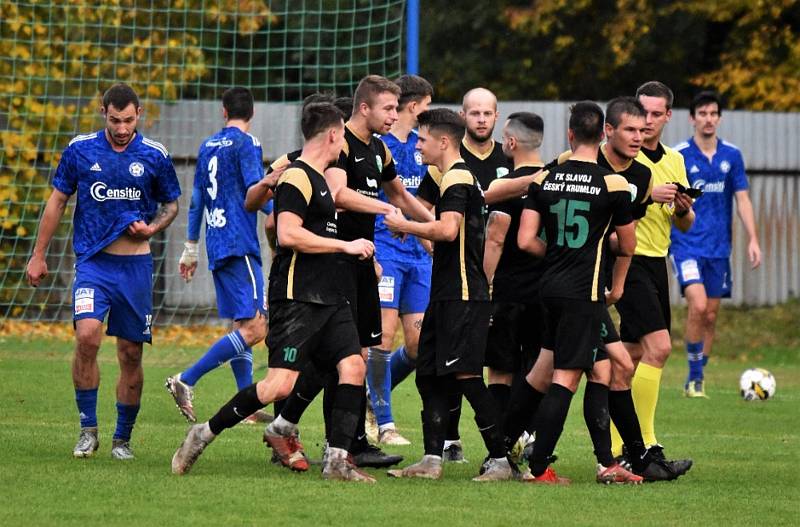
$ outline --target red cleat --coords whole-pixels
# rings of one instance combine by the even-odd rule
[[[529,471],[522,475],[521,481],[527,483],[555,485],[568,485],[572,482],[568,478],[560,477],[556,474],[552,467],[548,467],[543,474],[535,478]]]
[[[608,484],[630,484],[637,485],[642,484],[644,478],[627,470],[618,463],[615,463],[607,468],[601,464],[598,464],[597,469],[596,481],[599,483]]]
[[[265,430],[263,438],[266,443],[271,447],[282,465],[294,471],[303,472],[309,470],[309,462],[304,452],[302,444],[296,435],[284,436],[271,433]]]

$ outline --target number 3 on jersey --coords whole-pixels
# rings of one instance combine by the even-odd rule
[[[211,210],[205,208],[204,210],[205,220],[208,227],[215,228],[221,228],[225,226],[227,222],[225,216],[225,209],[215,207]],[[218,165],[218,160],[217,156],[213,156],[209,161],[208,165],[209,179],[211,186],[206,189],[212,201],[215,201],[218,193],[218,183],[216,178]]]
[[[550,206],[550,212],[556,215],[556,222],[558,230],[556,244],[563,247],[565,244],[570,248],[576,249],[581,247],[586,243],[589,232],[589,226],[588,219],[580,214],[582,212],[588,212],[590,209],[590,203],[585,201],[561,199],[556,203]]]

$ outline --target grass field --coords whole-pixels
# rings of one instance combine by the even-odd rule
[[[707,370],[709,400],[685,400],[680,393],[686,364],[680,346],[665,371],[656,430],[669,455],[693,457],[696,466],[680,481],[633,487],[607,487],[594,484],[594,463],[577,396],[558,449],[557,472],[574,479],[571,487],[547,488],[516,483],[478,484],[468,480],[475,475],[484,452],[469,409],[464,412],[461,428],[469,464],[447,466],[442,482],[389,480],[382,471],[371,471],[379,480],[376,486],[323,482],[314,466],[307,474],[295,474],[266,463],[260,427],[241,425],[219,437],[186,478],[170,474],[170,459],[187,428],[162,385],[164,379],[202,354],[202,347],[162,343],[146,350],[144,402],[132,442],[137,458],[131,462],[112,461],[109,453],[114,424],[114,385],[117,373],[111,340],[101,349],[102,380],[98,413],[101,429],[101,447],[94,459],[72,460],[71,450],[77,437],[77,419],[69,373],[72,344],[63,338],[4,334],[0,339],[0,407],[2,411],[0,470],[0,525],[257,525],[519,525],[526,524],[571,525],[648,524],[659,525],[797,525],[798,519],[800,448],[800,304],[796,302],[779,309],[723,310],[718,355]],[[395,417],[402,431],[415,444],[389,449],[415,462],[421,454],[418,394],[408,380],[395,391]],[[199,382],[195,403],[199,417],[208,418],[236,390],[229,368],[221,368]],[[745,404],[737,392],[738,375],[748,366],[763,366],[773,371],[779,384],[775,400]],[[318,457],[322,438],[321,407],[315,403],[301,422],[304,444],[313,457]],[[257,350],[257,363],[266,361],[264,347]],[[683,315],[676,313],[677,327]]]

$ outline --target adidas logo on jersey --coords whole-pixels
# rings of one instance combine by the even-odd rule
[[[102,171],[101,167],[100,167],[99,163],[96,162],[91,166],[90,171]]]
[[[698,173],[700,172],[699,168],[695,165],[693,165],[690,170],[690,173],[693,174]]]

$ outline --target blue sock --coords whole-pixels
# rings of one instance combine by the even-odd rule
[[[707,364],[709,360],[709,356],[707,355],[703,355],[702,364],[702,365],[704,368]]]
[[[97,427],[97,417],[96,413],[98,388],[83,390],[75,388],[75,398],[79,412],[80,424],[81,428],[90,427]]]
[[[131,435],[140,407],[139,405],[126,405],[117,401],[116,405],[117,413],[117,424],[113,439],[121,439],[125,441],[130,440]]]
[[[193,387],[199,379],[205,374],[223,364],[237,355],[244,352],[247,346],[237,329],[221,338],[211,346],[204,356],[200,358],[197,362],[184,372],[180,374],[181,381]]]
[[[687,341],[686,346],[689,368],[689,374],[687,382],[703,379],[703,341],[691,343]]]
[[[404,346],[400,346],[391,356],[390,362],[391,378],[391,388],[393,389],[413,372],[416,366],[416,360],[409,357]]]
[[[391,371],[390,366],[391,352],[373,348],[368,349],[367,370],[367,380],[372,407],[375,414],[377,423],[379,426],[394,422],[391,409]]]
[[[239,391],[249,386],[253,383],[252,379],[253,363],[252,349],[248,347],[243,353],[239,353],[235,357],[231,359],[230,364],[232,370],[236,381],[237,387]]]

